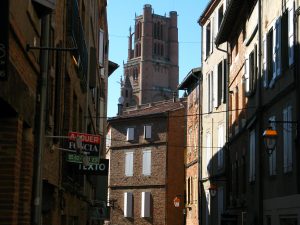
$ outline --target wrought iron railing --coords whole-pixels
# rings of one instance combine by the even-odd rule
[[[85,90],[87,86],[88,63],[88,53],[84,35],[84,29],[83,31],[82,21],[79,15],[79,11],[78,2],[77,0],[68,0],[67,21],[67,30],[68,36],[69,36],[72,43],[71,44],[77,48],[77,51],[73,52],[74,55],[73,55],[76,59],[78,67],[78,75],[81,81],[81,85]]]

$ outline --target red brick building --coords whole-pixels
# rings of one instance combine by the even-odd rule
[[[106,131],[106,108],[107,78],[116,65],[108,61],[108,33],[106,15],[106,0],[93,1],[87,0],[26,0],[22,1],[12,0],[5,0],[0,2],[0,28],[1,32],[0,43],[1,60],[0,67],[0,216],[0,224],[89,224],[91,219],[88,213],[93,201],[97,198],[96,183],[94,177],[80,175],[65,159],[65,154],[60,150],[65,147],[64,139],[70,131],[103,135]],[[48,51],[43,51],[38,47],[50,47]]]
[[[185,113],[184,102],[178,101],[164,101],[140,106],[139,108],[124,111],[122,115],[112,118],[108,122],[108,134],[110,141],[107,146],[107,156],[110,160],[109,187],[109,200],[111,208],[110,220],[111,224],[163,224],[178,225],[183,223],[183,217],[182,210],[184,206],[183,202],[184,190],[184,161],[183,157],[185,142]],[[176,196],[181,199],[181,203],[179,207],[175,209],[173,201]]]

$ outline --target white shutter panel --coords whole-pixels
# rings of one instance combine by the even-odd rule
[[[275,27],[276,25],[276,47],[275,45],[276,49],[276,76],[279,76],[281,73],[281,17],[277,19],[276,22]]]
[[[214,42],[214,41],[217,35],[218,31],[218,25],[219,21],[218,14],[218,9],[215,10],[214,25],[214,35],[213,44]]]
[[[151,135],[153,134],[151,132],[152,128],[151,130],[152,126],[150,125],[145,125],[144,128],[144,138],[147,139],[151,139]]]
[[[213,24],[214,18],[211,18],[210,27],[211,31],[210,29],[210,53],[214,52],[213,51],[213,42],[214,44],[213,38],[214,28],[213,30],[214,22]]]
[[[250,83],[249,68],[249,58],[246,58],[245,63],[244,67],[245,65],[245,90],[247,94],[250,90]]]
[[[150,200],[151,200],[150,196],[150,192],[142,192],[141,205],[141,216],[142,218],[146,218],[150,217],[151,213],[150,215],[151,204],[150,206],[151,203]]]
[[[207,58],[206,51],[206,45],[207,47],[206,42],[206,26],[203,26],[202,31],[202,44],[203,54],[201,54],[205,57],[202,59],[206,59]]]
[[[133,204],[133,193],[127,192],[125,192],[124,195],[124,217],[132,217],[133,215],[132,211],[133,212],[132,208]]]
[[[99,66],[103,67],[104,65],[104,31],[100,29],[99,32],[99,52],[98,57],[99,55],[98,59],[99,57]]]
[[[133,152],[126,152],[125,155],[125,175],[128,176],[133,176]]]
[[[213,86],[212,84],[213,88],[213,105],[216,109],[218,106],[218,101],[219,103],[218,98],[218,65],[215,65],[214,68],[213,75],[212,73],[213,77]]]
[[[127,141],[130,141],[134,140],[134,128],[127,128]]]
[[[210,195],[209,190],[205,190],[206,204],[206,211],[205,215],[206,223],[204,224],[209,224],[210,207]]]
[[[264,87],[267,87],[268,85],[268,77],[267,62],[267,35],[265,34],[263,38],[263,69],[264,83]]]
[[[294,18],[294,5],[293,1],[290,0],[291,4],[288,9],[288,42],[289,50],[288,48],[289,58],[289,65],[292,65],[294,62],[294,22],[293,24]]]
[[[220,125],[218,128],[218,168],[222,168],[223,166],[224,158],[223,160],[224,155],[223,152],[224,140],[224,136],[223,125]]]
[[[209,99],[210,103],[209,103],[210,105],[210,112],[212,112],[213,108],[213,93],[214,95],[213,88],[214,90],[213,83],[213,71],[211,71],[210,74],[210,80],[209,78],[210,84],[210,101]]]
[[[146,150],[144,151],[143,152],[143,175],[151,175],[151,150]]]
[[[272,46],[273,44],[272,48],[273,60],[273,71],[272,75],[273,73],[272,79],[275,79],[277,73],[276,72],[276,45],[277,41],[276,28],[276,22],[273,26],[273,41]]]

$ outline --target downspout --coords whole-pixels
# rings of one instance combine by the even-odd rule
[[[34,167],[33,202],[33,225],[38,225],[42,224],[42,205],[43,183],[43,178],[42,174],[43,168],[43,160],[45,129],[45,120],[47,92],[47,83],[48,61],[48,50],[41,49],[40,58],[40,73],[41,75],[39,84],[40,88],[39,92],[40,101],[36,103],[39,104],[38,114],[37,131],[37,139],[36,144],[37,146]],[[47,14],[42,17],[41,22],[41,46],[45,47],[49,47],[49,27],[50,29],[49,22],[50,16]]]
[[[229,45],[227,41],[226,43],[226,50],[222,49],[220,49],[218,45],[216,45],[216,49],[222,52],[226,53],[226,58],[227,56],[226,63],[226,86],[225,94],[226,112],[225,119],[226,127],[225,142],[226,140],[225,147],[225,157],[226,161],[228,161],[225,166],[225,171],[226,177],[229,177],[227,173],[228,169],[227,169],[226,165],[229,165],[229,134],[228,136],[229,132],[229,75],[230,69],[229,71],[230,66],[229,57]],[[228,200],[228,197],[225,191],[225,199]],[[229,185],[227,181],[225,185]],[[226,190],[228,190],[228,187],[225,187]],[[227,204],[227,202],[229,201],[225,201],[226,206]]]
[[[294,29],[294,77],[296,81],[296,99],[300,99],[300,86],[299,88],[300,82],[298,73],[299,71],[299,65],[295,62],[298,62],[299,58],[299,48],[298,31],[299,33],[298,26],[298,18],[300,14],[300,9],[299,5],[296,5],[295,8],[298,7],[295,12]],[[299,125],[300,117],[300,108],[299,101],[296,101],[296,105],[297,121],[298,121],[296,127],[296,148],[297,150],[299,145],[300,147],[300,137],[299,139],[300,131],[300,123]],[[296,154],[297,168],[297,172],[298,176],[297,183],[297,188],[299,194],[300,192],[300,176],[299,178],[300,170],[300,153],[296,151],[297,156]]]
[[[261,57],[262,57],[261,45],[262,39],[262,9],[261,5],[262,1],[258,0],[258,68],[257,97],[256,101],[257,103],[258,130],[257,134],[258,144],[257,143],[258,150],[258,163],[259,167],[258,171],[259,179],[259,188],[258,186],[259,194],[259,206],[258,213],[260,224],[263,224],[264,211],[263,206],[264,189],[263,178],[263,172],[264,174],[263,165],[264,153],[262,144],[260,143],[263,143],[262,136],[263,123],[262,108],[262,94],[261,90],[262,84],[261,78],[262,79]]]

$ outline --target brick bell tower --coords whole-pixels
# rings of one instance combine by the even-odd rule
[[[178,57],[178,39],[177,16],[177,12],[173,11],[169,12],[169,17],[154,14],[151,4],[145,4],[143,11],[143,15],[137,16],[135,18],[134,32],[129,28],[128,47],[128,57],[127,61],[124,65],[124,78],[121,85],[121,95],[123,98],[123,106],[126,107],[134,106],[173,98],[175,92],[177,95],[177,87],[179,78]]]

